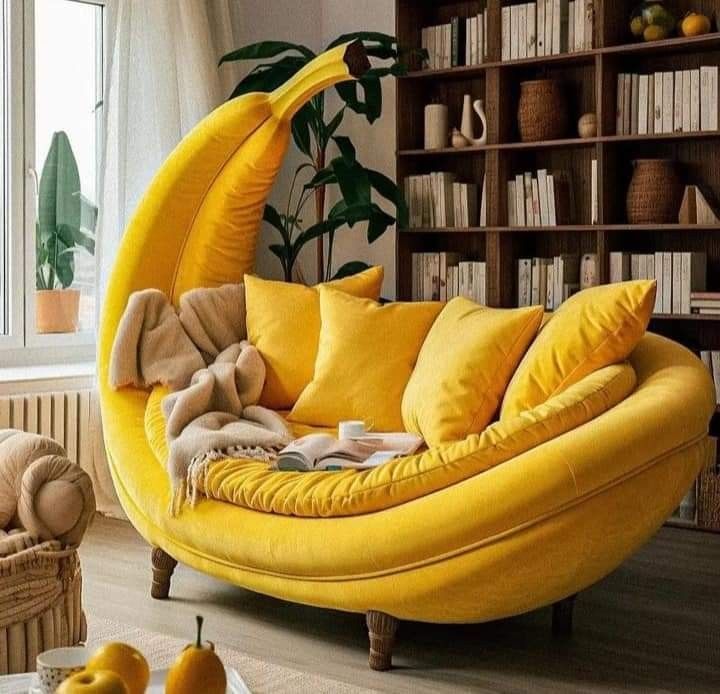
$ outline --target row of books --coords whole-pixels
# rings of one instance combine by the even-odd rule
[[[690,305],[691,313],[706,315],[720,315],[720,292],[693,291],[690,295]]]
[[[456,16],[451,19],[450,23],[421,28],[421,47],[428,53],[423,67],[429,69],[438,69],[449,68],[464,65],[477,65],[487,60],[488,54],[487,27],[487,12],[482,12],[472,17],[464,18]]]
[[[507,183],[508,189],[507,201],[509,226],[555,226],[569,223],[571,215],[571,188],[568,177],[564,172],[555,172],[549,173],[547,169],[539,169],[534,176],[531,171],[517,175]]]
[[[594,14],[591,0],[537,0],[537,2],[507,6],[502,8],[501,23],[501,60],[510,60],[587,50],[593,47]]]
[[[484,180],[479,200],[477,184],[459,182],[455,180],[455,174],[450,172],[431,172],[433,173],[406,177],[404,182],[405,198],[408,203],[410,228],[443,227],[452,227],[463,228],[486,225],[486,193]]]
[[[447,252],[412,253],[412,277],[411,300],[428,301],[447,301],[460,295],[482,304],[486,304],[486,262],[463,260],[459,253]]]
[[[619,73],[617,77],[616,122],[616,134],[620,135],[683,132],[712,131],[718,129],[718,66],[702,66],[698,69],[642,74]]]
[[[522,258],[518,260],[518,306],[542,305],[547,310],[555,310],[570,296],[581,289],[596,285],[599,279],[597,254],[589,253],[582,256],[570,254],[563,254],[550,258],[537,257],[533,258]]]
[[[716,403],[720,405],[720,351],[710,350],[702,350],[700,353],[700,357],[712,375],[716,393]]]
[[[649,254],[638,254],[623,252],[610,252],[609,279],[611,283],[635,279],[655,279],[657,283],[656,303],[653,312],[663,314],[690,314],[693,307],[692,300],[693,292],[705,292],[707,271],[707,256],[705,252],[657,252]]]

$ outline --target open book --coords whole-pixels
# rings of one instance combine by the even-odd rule
[[[361,437],[339,440],[330,434],[310,434],[292,442],[279,453],[276,463],[277,470],[286,471],[334,470],[341,469],[370,469],[394,458],[414,453],[424,441],[417,435],[406,433],[365,434]]]

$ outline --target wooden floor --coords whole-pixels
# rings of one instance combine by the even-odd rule
[[[363,616],[307,608],[252,594],[180,566],[174,575],[170,602],[153,601],[149,596],[150,574],[149,549],[128,523],[99,518],[90,530],[81,550],[85,579],[85,608],[91,614],[183,638],[192,637],[195,613],[206,615],[207,637],[266,660],[386,692],[720,692],[720,536],[666,527],[640,552],[605,580],[577,597],[574,636],[566,642],[551,639],[549,608],[521,617],[483,625],[447,626],[401,623],[395,661],[399,667],[387,674],[367,670],[367,643]]]

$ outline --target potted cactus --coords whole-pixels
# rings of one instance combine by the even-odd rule
[[[71,287],[75,276],[75,254],[81,251],[94,254],[95,248],[94,231],[97,218],[97,208],[82,195],[77,163],[67,134],[62,131],[54,133],[39,183],[36,237],[36,327],[37,333],[64,333],[77,331],[78,325],[80,290]]]

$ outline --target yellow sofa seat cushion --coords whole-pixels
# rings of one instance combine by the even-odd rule
[[[245,283],[248,339],[260,352],[266,364],[266,379],[259,404],[274,409],[289,409],[294,405],[299,395],[312,379],[317,353],[320,330],[320,312],[318,287],[308,287],[300,284],[266,280],[246,274]],[[384,272],[381,266],[370,268],[355,275],[326,284],[354,296],[377,299],[380,294]]]
[[[501,408],[501,419],[510,418],[541,403],[599,368],[627,359],[646,331],[654,307],[656,287],[655,281],[642,280],[597,286],[577,293],[564,302],[547,323],[526,353],[509,384]]]
[[[515,309],[493,309],[459,296],[448,303],[433,324],[420,351],[417,363],[405,390],[402,401],[402,417],[406,429],[421,435],[429,446],[464,439],[468,434],[481,432],[496,413],[505,390],[519,362],[539,329],[544,310],[539,306]]]
[[[400,302],[383,305],[368,299],[361,299],[329,287],[320,287],[321,332],[313,380],[301,394],[289,416],[291,421],[323,426],[335,426],[342,420],[362,420],[375,431],[402,431],[401,400],[422,344],[433,322],[442,308],[440,302]]]
[[[365,514],[394,507],[459,483],[519,456],[592,420],[616,406],[632,392],[636,383],[635,371],[627,362],[600,369],[542,404],[508,420],[496,422],[479,434],[472,434],[462,441],[434,447],[417,454],[400,458],[368,471],[316,472],[303,473],[271,471],[263,462],[232,458],[215,461],[199,482],[198,491],[211,498],[257,511],[306,517],[335,517]],[[167,450],[159,444],[165,433],[159,404],[164,391],[157,388],[150,397],[145,417],[146,435],[156,455],[164,462]],[[311,433],[306,427],[296,427],[295,435]]]

